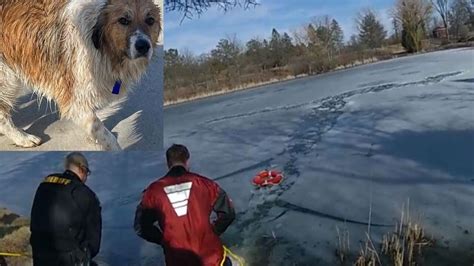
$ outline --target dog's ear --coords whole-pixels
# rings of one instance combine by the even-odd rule
[[[92,41],[96,49],[100,49],[102,47],[103,43],[103,26],[102,19],[100,16],[97,21],[97,22],[93,28],[92,37]]]

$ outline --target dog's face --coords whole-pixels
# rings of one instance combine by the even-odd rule
[[[150,60],[153,54],[153,48],[158,40],[161,29],[160,21],[160,9],[150,0],[109,0],[101,15],[98,20],[93,32],[92,38],[94,45],[97,49],[101,49],[110,56],[118,60],[128,59],[131,60]]]

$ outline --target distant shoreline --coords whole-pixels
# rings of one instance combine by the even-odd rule
[[[335,69],[322,73],[315,74],[313,75],[305,74],[294,76],[288,76],[281,78],[275,78],[264,82],[254,83],[245,84],[245,85],[230,89],[224,89],[217,91],[209,93],[200,94],[192,97],[179,99],[180,100],[168,101],[164,101],[164,107],[172,107],[172,106],[203,99],[232,93],[234,92],[253,89],[268,85],[277,84],[282,82],[301,79],[310,77],[314,77],[318,76],[343,70],[348,70],[360,66],[386,61],[403,57],[406,57],[446,50],[470,47],[474,47],[474,42],[470,42],[466,43],[461,43],[444,47],[440,47],[437,49],[415,53],[411,54],[405,53],[394,55],[392,57],[383,59],[374,58],[368,59],[363,62],[357,62],[350,65],[336,67]]]
[[[341,66],[327,72],[310,75],[308,74],[303,74],[295,76],[290,75],[282,78],[274,78],[267,81],[255,83],[249,83],[235,88],[229,89],[224,89],[217,91],[209,93],[202,94],[195,96],[181,99],[173,101],[165,101],[163,106],[167,107],[193,101],[227,94],[239,91],[254,89],[268,85],[276,84],[284,82],[318,76],[343,70],[347,70],[356,67],[360,66],[388,60],[393,59],[399,57],[393,57],[385,60],[380,60],[376,59],[366,60],[370,62],[354,64],[350,66],[345,67]]]

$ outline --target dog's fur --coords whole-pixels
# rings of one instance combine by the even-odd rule
[[[116,150],[120,149],[116,139],[97,117],[95,111],[105,106],[114,100],[124,96],[125,92],[124,88],[130,88],[145,71],[161,31],[160,9],[150,0],[0,0],[0,132],[11,139],[17,145],[23,147],[33,147],[41,144],[41,140],[37,137],[29,134],[13,125],[11,118],[11,111],[14,107],[16,98],[21,88],[26,87],[33,89],[40,97],[55,101],[63,118],[70,119],[80,128],[86,130],[90,137],[107,150]],[[147,53],[139,53],[136,44],[137,40],[148,42],[151,47]],[[122,81],[122,88],[119,96],[112,94],[112,89],[117,81]]]

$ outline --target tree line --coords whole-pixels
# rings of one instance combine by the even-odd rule
[[[446,33],[446,40],[464,40],[474,29],[474,14],[468,0],[396,0],[390,14],[392,18],[392,30],[390,35],[376,12],[370,9],[364,9],[357,14],[354,21],[358,32],[345,40],[344,33],[338,21],[328,15],[314,18],[303,26],[290,32],[280,32],[276,29],[272,30],[269,38],[254,38],[243,43],[235,35],[222,38],[209,53],[198,55],[186,50],[168,49],[165,53],[165,101],[170,102],[243,87],[255,85],[284,78],[295,77],[302,75],[312,75],[359,64],[372,60],[390,58],[403,46],[408,53],[419,52],[425,48],[427,39],[441,26]]]

